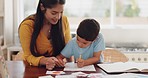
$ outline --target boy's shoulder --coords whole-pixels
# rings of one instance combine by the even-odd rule
[[[97,37],[98,38],[103,38],[103,37],[102,33],[99,33]]]
[[[102,34],[100,33],[99,33],[95,41],[94,42],[94,43],[98,43],[99,41],[104,39]]]

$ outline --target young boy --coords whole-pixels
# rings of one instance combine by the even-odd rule
[[[100,62],[104,61],[103,60],[103,58],[101,54],[102,51],[105,50],[105,45],[103,37],[101,33],[99,33],[100,31],[100,26],[98,22],[96,20],[92,19],[86,19],[82,21],[79,25],[78,30],[77,28],[77,33],[76,37],[75,37],[70,41],[68,43],[62,51],[60,55],[57,56],[57,57],[59,60],[65,58],[65,57],[67,58],[71,58],[69,57],[74,56],[74,59],[77,60],[77,66],[80,67],[86,66],[92,64]],[[62,62],[57,64],[58,66],[62,66]]]

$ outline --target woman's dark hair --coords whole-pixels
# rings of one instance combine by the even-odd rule
[[[100,29],[100,25],[96,20],[92,19],[86,19],[84,20],[80,23],[78,28],[77,31],[77,35],[82,38],[88,41],[94,41],[99,33]]]
[[[42,3],[44,8],[45,8],[45,12],[46,10],[46,8],[52,8],[56,5],[59,4],[63,4],[61,5],[65,4],[65,0],[39,0],[39,1],[36,14],[35,17],[34,32],[33,30],[30,46],[30,50],[33,55],[37,57],[42,55],[36,52],[37,50],[36,41],[42,27],[43,27],[44,13],[40,8],[41,3]],[[62,17],[61,17],[57,24],[51,26],[50,34],[51,36],[51,41],[53,48],[53,56],[58,56],[56,55],[60,54],[61,50],[64,48],[65,44],[63,33],[62,28]],[[44,56],[46,55],[44,54],[43,54]],[[46,53],[47,55],[47,52]]]

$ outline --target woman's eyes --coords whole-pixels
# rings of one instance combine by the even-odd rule
[[[58,14],[57,12],[53,12],[50,14],[54,15]],[[62,12],[60,13],[59,14],[60,14],[64,13]]]
[[[52,15],[56,15],[58,13],[51,13]]]

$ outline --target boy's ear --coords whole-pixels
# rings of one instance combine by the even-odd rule
[[[45,8],[41,2],[40,7],[41,11],[45,11]]]

